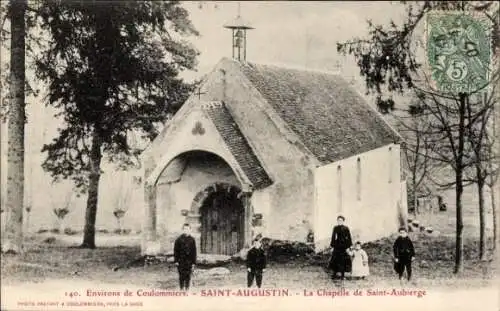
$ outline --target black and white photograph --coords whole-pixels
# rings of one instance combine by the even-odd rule
[[[0,0],[1,247],[1,310],[333,310],[381,309],[386,310],[498,310],[498,271],[500,252],[498,237],[499,184],[500,4],[493,1],[265,1]]]

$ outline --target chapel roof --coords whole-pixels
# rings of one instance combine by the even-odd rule
[[[243,73],[288,126],[301,140],[304,145],[324,164],[330,163],[393,143],[399,142],[401,137],[383,118],[375,109],[369,106],[367,102],[341,76],[333,74],[249,63],[238,63]]]
[[[203,105],[203,108],[214,124],[217,130],[241,168],[256,190],[265,188],[273,183],[272,181],[243,134],[227,108],[222,102],[216,102]]]

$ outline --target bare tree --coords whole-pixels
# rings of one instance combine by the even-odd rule
[[[497,183],[500,173],[498,165],[498,162],[491,161],[489,168],[492,173],[487,180],[487,184],[490,189],[490,194],[492,211],[493,219],[493,241],[494,259],[497,260],[500,258],[499,253],[500,248],[497,247],[498,237],[498,208],[497,201],[499,197],[495,195],[495,192],[498,191]],[[497,123],[500,115],[497,107],[493,105],[493,115],[491,127],[490,136],[496,138],[491,146],[494,151],[497,152],[497,157],[500,150],[500,139],[497,138],[500,137],[500,128]],[[496,101],[499,102],[500,100],[500,91],[496,94]]]
[[[63,201],[63,206],[58,208],[54,208],[53,211],[56,216],[58,220],[59,228],[59,234],[63,235],[64,234],[66,229],[65,225],[65,217],[69,214],[71,210],[70,208],[72,201],[72,192],[69,192],[66,196],[64,203]]]
[[[116,232],[119,234],[123,233],[123,226],[122,219],[125,215],[128,210],[128,207],[130,203],[131,193],[130,188],[125,186],[125,182],[126,178],[122,177],[122,181],[115,197],[115,207],[113,211],[113,215],[114,215],[117,221],[117,228]]]
[[[123,233],[123,226],[121,220],[124,216],[126,214],[126,210],[122,209],[119,207],[118,207],[114,209],[113,214],[115,217],[117,221],[117,231],[115,231],[119,234]]]
[[[26,232],[29,232],[30,224],[30,218],[32,207],[32,206],[33,205],[29,204],[25,206],[26,217],[25,218]]]
[[[408,91],[415,91],[420,102],[421,113],[432,117],[431,128],[426,132],[430,137],[430,144],[437,146],[429,157],[437,163],[445,163],[454,172],[453,181],[442,183],[441,187],[455,187],[456,222],[455,273],[463,272],[463,227],[462,196],[464,189],[464,174],[470,163],[467,139],[468,130],[467,107],[470,103],[471,93],[461,93],[454,95],[434,91],[428,78],[419,76],[422,65],[414,48],[418,41],[415,33],[426,13],[432,10],[447,10],[474,11],[485,16],[492,21],[493,47],[498,47],[498,16],[497,3],[492,1],[479,5],[473,2],[455,1],[425,1],[416,3],[405,2],[407,9],[407,15],[402,24],[398,25],[391,21],[388,25],[378,25],[368,22],[368,39],[357,38],[337,44],[337,50],[342,54],[352,55],[360,68],[360,74],[364,77],[368,93],[373,92],[381,95],[396,93],[404,94]],[[383,100],[379,100],[377,105],[382,112],[391,112],[394,108],[394,101],[390,98]]]
[[[434,193],[429,178],[433,173],[436,166],[429,155],[436,146],[432,145],[428,136],[424,134],[428,131],[429,124],[426,115],[422,115],[418,109],[418,105],[411,103],[408,110],[410,116],[396,116],[397,126],[399,131],[405,139],[405,141],[402,147],[402,152],[404,156],[404,163],[406,170],[409,174],[410,188],[408,192],[409,206],[409,211],[411,211],[417,216],[419,212],[418,198],[429,197]]]
[[[64,207],[60,208],[54,208],[53,211],[56,216],[58,220],[59,225],[59,229],[58,230],[59,234],[64,234],[65,232],[65,226],[64,219],[69,212],[69,210],[67,207]]]
[[[493,225],[493,242],[492,249],[496,250],[497,239],[498,221],[496,206],[496,201],[497,197],[495,194],[498,190],[497,184],[499,173],[499,164],[498,164],[500,148],[498,146],[498,127],[497,123],[498,114],[498,110],[497,106],[500,100],[498,89],[498,83],[496,83],[483,98],[483,102],[484,109],[488,109],[487,112],[479,116],[485,120],[488,124],[483,127],[472,129],[471,138],[471,143],[475,148],[475,154],[479,161],[476,166],[476,180],[483,182],[490,189],[490,196]],[[485,208],[480,206],[481,218],[481,223],[484,223],[486,219],[486,213]],[[480,185],[478,184],[478,191],[479,197],[483,195]],[[497,81],[500,77],[500,75],[497,69],[496,76]],[[485,228],[481,228],[481,234],[485,235]]]
[[[494,94],[496,83],[492,83],[492,92],[474,97],[475,103],[467,105],[468,133],[467,137],[471,147],[473,159],[472,171],[469,175],[469,181],[477,184],[479,212],[480,235],[479,244],[479,256],[481,260],[485,260],[487,247],[486,242],[486,210],[484,196],[484,188],[487,184],[488,177],[492,182],[496,173],[497,167],[494,165],[496,157],[493,147],[494,140],[488,127],[491,122],[496,102]],[[494,183],[490,186],[494,187]]]

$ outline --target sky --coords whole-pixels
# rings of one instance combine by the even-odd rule
[[[364,36],[367,32],[367,20],[371,20],[375,23],[387,24],[390,20],[401,21],[404,15],[404,9],[400,4],[387,2],[331,2],[323,1],[285,2],[277,1],[267,2],[241,1],[239,10],[242,17],[255,28],[247,32],[247,60],[251,62],[326,71],[339,72],[349,81],[354,79],[356,87],[360,92],[364,92],[364,86],[359,76],[359,72],[352,59],[338,56],[335,43],[357,37]],[[231,31],[222,27],[225,23],[234,19],[238,13],[238,2],[228,1],[187,1],[182,3],[188,11],[195,28],[200,32],[200,36],[187,38],[200,51],[197,72],[183,72],[183,77],[190,80],[201,77],[210,71],[222,57],[231,57]],[[48,144],[57,132],[57,120],[53,118],[54,110],[44,106],[42,98],[28,98],[27,112],[29,121],[26,127],[26,177],[32,180],[27,186],[28,193],[34,193],[30,200],[40,205],[53,205],[46,198],[50,192],[50,177],[40,169],[44,155],[39,152],[44,142]],[[1,127],[2,181],[5,181],[6,145],[6,125],[2,123]],[[8,61],[8,50],[0,50],[1,62]]]
[[[329,71],[340,71],[348,80],[357,79],[359,88],[363,87],[357,68],[352,59],[338,55],[336,51],[336,43],[366,34],[368,18],[374,22],[387,24],[390,20],[401,21],[403,9],[401,5],[388,2],[348,2],[306,1],[302,2],[280,1],[243,1],[239,2],[229,1],[184,1],[183,5],[188,11],[195,28],[200,32],[200,36],[187,38],[200,52],[196,72],[185,72],[181,75],[187,80],[198,78],[209,72],[222,57],[231,57],[231,34],[229,29],[222,28],[224,24],[234,19],[238,13],[238,3],[241,16],[255,28],[247,32],[247,60],[251,62]],[[32,118],[32,125],[40,135],[44,133],[38,129],[56,126],[51,117],[55,112],[41,104],[43,98],[27,98],[28,103],[37,103],[28,106],[28,113]],[[2,63],[8,61],[8,50],[2,49],[0,54]],[[45,136],[55,135],[54,129],[47,129]],[[28,69],[28,76],[32,75]]]
[[[279,1],[267,2],[241,1],[240,6],[240,15],[256,29],[248,30],[247,37],[248,43],[247,60],[251,62],[277,64],[281,65],[333,71],[337,71],[338,62],[344,65],[344,70],[350,75],[356,74],[352,61],[349,65],[344,58],[339,56],[336,51],[336,43],[366,34],[367,25],[366,20],[370,19],[376,23],[387,23],[390,19],[401,20],[402,6],[388,2],[329,2],[325,1],[283,2]],[[210,70],[221,57],[231,57],[231,32],[221,26],[235,18],[238,13],[238,2],[222,2],[196,1],[185,3],[185,7],[189,10],[194,26],[200,31],[201,36],[192,41],[201,52],[199,59],[199,72],[202,73]]]

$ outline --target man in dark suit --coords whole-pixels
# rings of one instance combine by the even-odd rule
[[[266,257],[263,249],[260,240],[254,240],[252,247],[248,252],[247,257],[247,271],[248,269],[247,278],[247,286],[250,287],[252,286],[254,278],[255,278],[258,289],[261,287],[264,269],[266,268]]]
[[[345,218],[342,216],[337,216],[337,225],[333,229],[331,241],[330,245],[333,249],[332,255],[329,267],[333,272],[333,278],[337,277],[337,273],[340,273],[341,280],[343,280],[345,276],[345,272],[350,272],[351,268],[351,264],[350,257],[347,251],[352,245],[352,241],[350,231],[348,227],[344,225]]]
[[[407,272],[407,278],[410,282],[412,275],[412,262],[415,258],[415,249],[411,240],[408,236],[408,234],[405,227],[399,229],[400,236],[396,240],[393,246],[394,260],[395,263],[394,266],[395,269],[398,274],[400,282],[402,282],[403,276],[405,269]]]
[[[191,226],[187,223],[183,225],[183,233],[175,240],[174,247],[174,261],[178,267],[180,287],[181,290],[188,290],[190,285],[190,281],[193,267],[196,263],[197,253],[195,240],[191,235]]]

